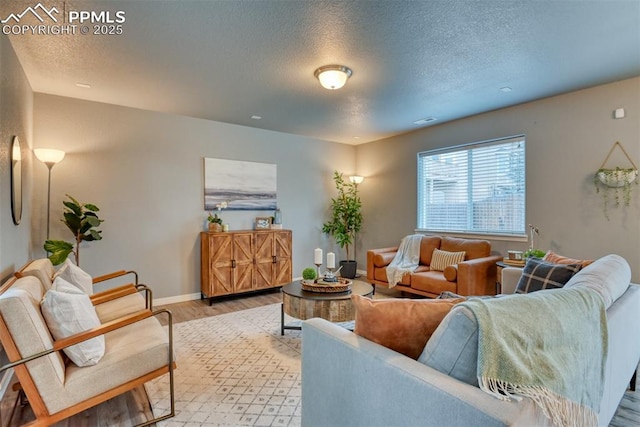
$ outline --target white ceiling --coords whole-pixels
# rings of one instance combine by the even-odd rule
[[[124,11],[123,35],[21,35],[9,37],[34,91],[250,126],[356,145],[420,128],[413,121],[435,116],[435,124],[566,92],[640,75],[640,1],[372,1],[239,0],[231,1],[41,1],[43,5],[64,11]],[[324,90],[312,74],[317,67],[335,62],[353,68],[353,75],[341,91]],[[1,19],[37,4],[38,0],[1,2]],[[90,83],[91,89],[76,88],[75,83]],[[499,89],[505,86],[514,89],[507,94]]]

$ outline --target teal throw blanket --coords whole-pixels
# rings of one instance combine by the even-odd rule
[[[467,307],[475,314],[479,327],[478,378],[481,389],[502,400],[519,399],[518,395],[530,397],[557,426],[596,426],[599,407],[603,391],[604,371],[607,349],[607,324],[604,303],[598,294],[587,288],[545,290],[524,295],[513,295],[492,299],[471,299],[461,304]]]

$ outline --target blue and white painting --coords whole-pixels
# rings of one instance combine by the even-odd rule
[[[205,158],[204,163],[205,182],[204,199],[205,210],[212,211],[223,202],[227,202],[227,210],[275,210],[277,206],[277,165],[262,163],[221,159]]]

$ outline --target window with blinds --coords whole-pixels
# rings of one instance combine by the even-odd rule
[[[525,135],[418,153],[418,229],[437,232],[456,232],[474,234],[507,235],[525,235]]]

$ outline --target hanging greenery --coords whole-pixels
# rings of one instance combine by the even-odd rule
[[[638,174],[638,170],[633,168],[623,168],[617,167],[613,169],[600,168],[594,175],[594,184],[596,189],[596,193],[602,193],[603,201],[603,209],[605,217],[609,220],[609,206],[611,202],[614,207],[620,206],[622,197],[622,203],[626,206],[630,206],[632,185],[635,182],[637,186],[636,178]],[[613,195],[613,201],[610,201],[611,192]]]

